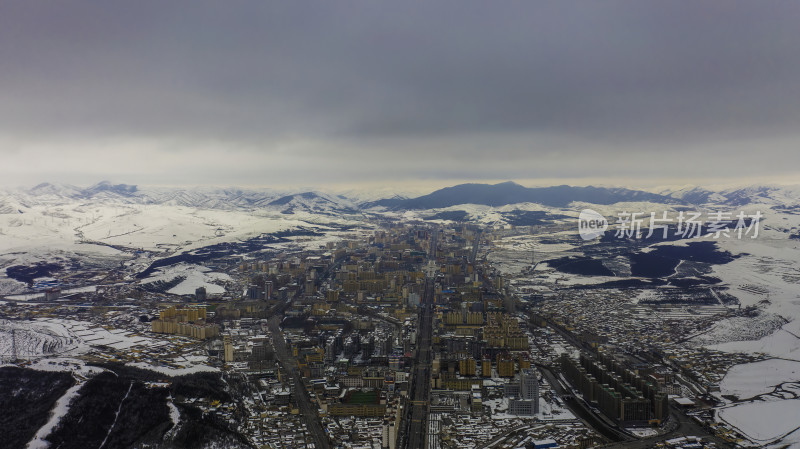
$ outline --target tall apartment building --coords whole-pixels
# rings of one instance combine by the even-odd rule
[[[459,371],[461,375],[466,376],[476,376],[476,360],[473,358],[463,358],[458,361],[459,365]]]
[[[227,363],[233,362],[233,354],[234,354],[231,336],[228,335],[223,336],[224,356],[223,361]]]
[[[518,382],[508,383],[504,389],[506,395],[512,397],[509,406],[509,413],[514,415],[525,416],[531,416],[539,413],[539,389],[538,380],[535,371],[529,369],[521,370]]]
[[[609,417],[619,422],[661,422],[669,416],[668,396],[659,392],[656,386],[629,370],[611,356],[600,353],[597,360],[581,355],[578,362],[563,354],[560,365],[565,376],[584,396],[586,400],[597,404],[599,409]]]
[[[170,307],[159,312],[159,319],[151,321],[151,330],[156,333],[175,334],[201,339],[206,339],[215,337],[219,335],[219,328],[217,324],[212,324],[206,323],[207,313],[205,307],[192,307],[182,308]]]
[[[539,394],[539,387],[537,377],[534,371],[529,369],[520,371],[520,389],[521,399],[530,400],[536,399],[538,402]]]

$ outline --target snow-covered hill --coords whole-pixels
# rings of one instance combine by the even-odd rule
[[[791,207],[800,206],[800,185],[781,186],[775,185],[751,185],[714,189],[692,186],[675,187],[658,190],[659,194],[673,198],[687,204],[703,205],[708,204],[723,205],[735,207],[753,204],[763,204],[773,206]]]
[[[307,212],[328,215],[350,214],[358,212],[361,200],[340,195],[309,191],[298,192],[269,189],[250,189],[199,187],[191,188],[141,187],[133,185],[117,184],[104,181],[86,188],[59,184],[43,183],[31,188],[0,191],[0,214],[23,214],[38,206],[54,207],[78,204],[89,207],[94,206],[154,205],[215,210],[236,211],[270,210],[286,214]]]
[[[296,211],[301,211],[321,214],[325,215],[342,214],[350,214],[357,213],[359,208],[357,204],[346,197],[314,192],[309,191],[295,194],[286,195],[271,201],[264,206],[268,207],[275,208],[286,214],[294,213]]]
[[[589,207],[612,216],[621,206],[644,212],[665,210],[688,205],[703,205],[710,209],[761,208],[765,212],[778,209],[782,215],[777,219],[766,218],[771,227],[787,236],[800,234],[795,212],[800,212],[800,187],[758,186],[731,188],[716,191],[692,186],[661,190],[649,197],[631,190],[604,189],[601,203],[561,199],[559,205],[545,205],[535,202],[522,202],[485,205],[497,188],[490,186],[485,190],[482,205],[467,195],[444,207],[401,209],[396,205],[409,201],[419,203],[385,190],[379,192],[393,207],[382,206],[375,200],[378,192],[356,189],[341,193],[306,190],[295,191],[203,187],[191,188],[143,187],[102,182],[86,188],[67,185],[44,183],[34,187],[0,191],[0,256],[13,252],[31,253],[33,248],[69,248],[76,244],[92,243],[158,252],[174,252],[200,246],[252,237],[260,234],[329,223],[348,224],[360,221],[361,213],[378,214],[401,218],[435,221],[468,221],[489,225],[533,225],[574,218],[582,208]],[[613,202],[618,193],[629,202]],[[526,188],[514,185],[509,187],[527,194]],[[661,203],[660,198],[669,198],[673,203]],[[469,188],[481,190],[480,184]],[[500,193],[508,186],[501,184]],[[641,201],[641,197],[657,202]]]
[[[764,204],[778,206],[800,206],[800,186],[781,186],[759,185],[719,188],[684,186],[659,189],[652,192],[622,188],[573,187],[565,186],[530,189],[513,183],[489,184],[469,184],[438,190],[427,195],[415,196],[403,191],[369,188],[342,191],[254,189],[201,187],[144,187],[104,181],[85,188],[62,184],[43,183],[31,188],[0,190],[0,214],[18,214],[37,206],[55,206],[71,204],[134,205],[160,205],[225,210],[245,210],[264,209],[287,213],[304,212],[326,214],[343,214],[356,213],[362,210],[408,210],[443,209],[465,204],[483,204],[496,207],[527,203],[532,203],[557,208],[566,207],[572,202],[609,205],[619,202],[645,202],[692,205],[716,204],[734,207],[751,204]]]

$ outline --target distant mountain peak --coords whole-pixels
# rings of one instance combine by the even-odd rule
[[[375,202],[370,205],[386,207],[392,209],[425,209],[444,208],[462,204],[477,204],[495,207],[520,203],[535,203],[555,207],[564,207],[573,202],[582,202],[598,204],[610,204],[626,201],[648,201],[660,203],[677,203],[674,198],[642,191],[619,188],[614,189],[602,187],[577,187],[565,185],[548,187],[527,188],[511,181],[494,184],[469,183],[444,188],[422,196],[405,200],[395,199],[388,199]]]
[[[109,181],[102,181],[84,190],[84,194],[87,196],[92,196],[97,193],[102,192],[110,192],[126,196],[135,193],[138,189],[136,185],[120,184],[113,184]]]
[[[500,183],[494,184],[497,185],[506,185],[521,186],[521,185],[513,181],[509,180],[510,181],[505,181]]]

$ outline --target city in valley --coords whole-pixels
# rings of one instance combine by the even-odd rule
[[[800,449],[800,17],[800,1],[482,0],[384,1],[0,0],[0,449]]]
[[[173,205],[186,191],[159,191],[162,204],[152,204],[153,191],[103,182],[88,189],[48,184],[4,193],[5,214],[1,215],[0,341],[4,447],[81,447],[432,448],[611,447],[616,448],[787,447],[800,439],[797,421],[800,369],[797,309],[798,207],[782,203],[786,189],[768,188],[741,210],[760,212],[738,238],[734,219],[717,236],[705,229],[697,235],[680,235],[684,191],[645,194],[618,191],[592,208],[608,219],[608,228],[595,240],[580,237],[581,190],[566,204],[545,190],[510,184],[453,186],[507,199],[511,190],[539,200],[492,206],[478,204],[447,189],[416,198],[367,201],[322,193],[238,192],[239,204],[226,192],[206,193],[193,204]],[[638,233],[626,235],[622,210],[659,210],[655,217],[672,217],[665,227],[647,214]],[[741,198],[742,191],[706,192],[708,209],[730,209],[727,198]],[[206,207],[214,199],[225,206]]]

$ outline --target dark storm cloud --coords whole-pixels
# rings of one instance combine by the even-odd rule
[[[529,176],[620,176],[635,172],[670,177],[670,170],[686,169],[686,155],[718,161],[721,170],[740,171],[745,160],[763,176],[791,168],[798,140],[796,125],[800,120],[800,33],[797,26],[800,2],[671,1],[667,2],[540,2],[309,2],[183,1],[118,2],[8,1],[0,5],[0,148],[7,157],[26,152],[59,152],[85,161],[83,174],[110,170],[93,157],[99,150],[140,152],[168,168],[201,146],[209,164],[195,159],[193,167],[201,173],[251,181],[249,171],[236,168],[249,159],[285,168],[284,176],[300,163],[305,167],[290,176],[313,180],[326,171],[374,172],[388,162],[406,177],[457,176],[500,178]],[[158,179],[159,168],[135,168]],[[668,159],[654,170],[649,158]],[[415,158],[428,158],[432,164],[420,168]],[[576,168],[574,156],[582,156],[586,165]],[[702,176],[703,165],[687,167]]]

